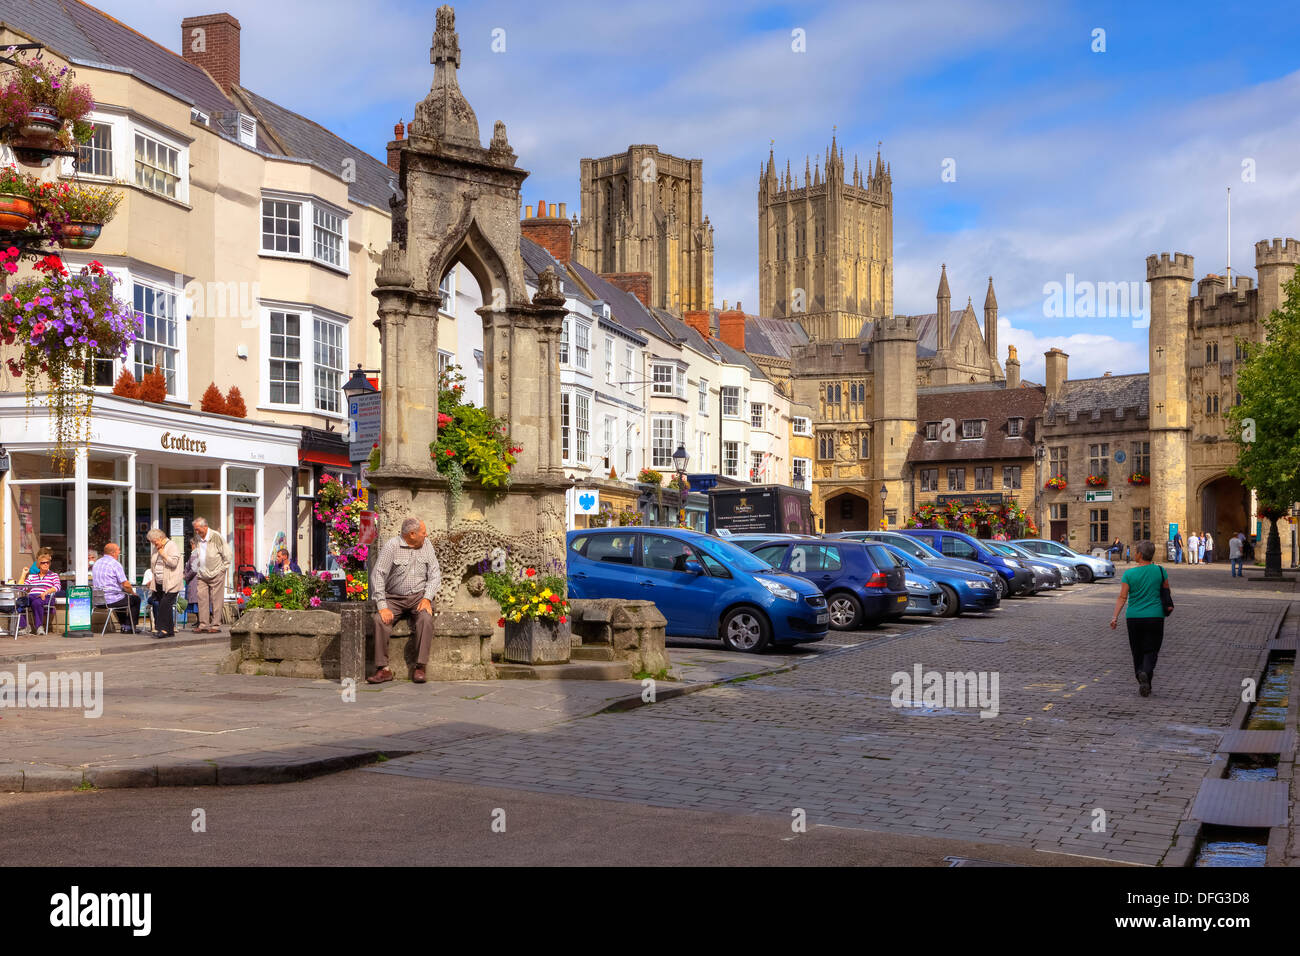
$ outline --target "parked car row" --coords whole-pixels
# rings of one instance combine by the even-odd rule
[[[822,640],[831,628],[845,630],[874,627],[909,613],[944,616],[993,610],[1006,598],[1115,575],[1111,561],[1083,555],[1055,542],[1032,539],[1008,542],[981,540],[957,531],[927,529],[846,532],[817,537],[782,534],[744,534],[722,538],[683,529],[622,527],[571,531],[567,536],[569,597],[652,600],[667,619],[669,635],[721,639],[728,649],[755,653],[772,644],[793,644]]]

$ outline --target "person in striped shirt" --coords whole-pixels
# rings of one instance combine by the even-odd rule
[[[40,555],[36,562],[38,569],[37,573],[28,575],[25,583],[33,588],[29,593],[30,610],[34,631],[44,630],[47,617],[54,605],[61,588],[61,581],[58,574],[51,571],[51,558],[47,555]]]

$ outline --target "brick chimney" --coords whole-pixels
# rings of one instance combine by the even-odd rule
[[[692,311],[688,310],[683,313],[683,318],[686,324],[697,331],[706,340],[711,337],[710,320],[710,313],[707,311]]]
[[[546,249],[560,264],[568,266],[572,253],[572,224],[566,217],[566,204],[551,204],[549,211],[545,201],[539,201],[535,216],[531,206],[525,206],[525,216],[521,221],[521,232],[523,236]]]
[[[208,72],[223,92],[229,95],[233,86],[240,85],[240,22],[227,12],[186,18],[182,20],[182,34],[181,51],[184,59]]]
[[[1052,400],[1059,395],[1063,386],[1067,379],[1067,366],[1068,354],[1055,347],[1045,353],[1046,369],[1046,383],[1047,397]]]
[[[395,147],[389,146],[387,150],[387,165],[394,173],[400,175],[400,157],[401,151]],[[394,128],[394,140],[401,140],[405,138],[405,127],[402,121],[399,121]]]
[[[631,272],[629,273],[601,273],[601,277],[619,289],[635,296],[644,305],[649,307],[651,287],[651,272]]]
[[[745,316],[738,301],[734,310],[724,310],[719,313],[719,332],[718,337],[726,344],[742,352],[745,348]]]

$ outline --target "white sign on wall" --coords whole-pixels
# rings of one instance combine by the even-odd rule
[[[570,491],[573,502],[573,509],[576,514],[593,515],[599,513],[600,503],[599,491],[595,489],[585,489],[575,488]]]

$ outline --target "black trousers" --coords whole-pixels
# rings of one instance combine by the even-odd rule
[[[154,592],[157,599],[155,607],[155,627],[158,632],[171,636],[175,634],[174,615],[175,604],[178,592],[163,591],[159,589]]]
[[[139,594],[124,594],[122,599],[107,606],[112,610],[119,625],[125,629],[134,630],[137,625],[141,600]],[[124,612],[130,615],[124,621],[123,616]]]
[[[1148,678],[1152,678],[1163,639],[1164,618],[1138,618],[1128,617],[1126,621],[1135,674],[1145,672]]]

